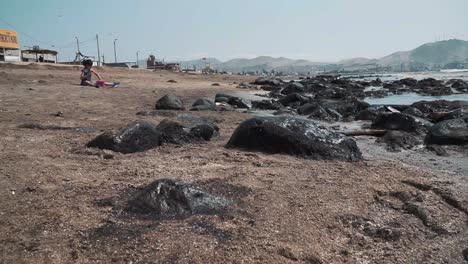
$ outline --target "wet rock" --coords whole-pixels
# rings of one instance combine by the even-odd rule
[[[361,153],[354,140],[343,135],[332,131],[318,125],[312,121],[304,119],[286,116],[276,116],[274,117],[255,117],[242,122],[232,135],[226,146],[228,148],[234,148],[252,151],[257,151],[269,153],[281,153],[288,154],[310,159],[327,160],[337,160],[354,161],[362,159]]]
[[[311,113],[308,117],[309,119],[313,119],[330,122],[333,121],[339,121],[342,119],[342,115],[335,110],[328,108],[324,108],[320,106],[318,108]]]
[[[106,132],[98,136],[87,144],[87,147],[92,147],[102,149],[106,149],[126,154],[145,151],[160,146],[162,143],[162,135],[155,125],[142,121],[134,123],[123,129],[118,133]]]
[[[128,210],[135,213],[149,214],[164,218],[180,217],[184,217],[195,214],[209,214],[218,212],[226,208],[229,203],[226,199],[211,194],[194,185],[184,183],[169,179],[157,180],[145,187],[135,195],[128,203]]]
[[[407,132],[401,131],[389,131],[381,138],[377,139],[377,142],[382,142],[387,144],[387,150],[395,152],[402,151],[400,150],[404,149],[408,150],[417,148],[423,146],[423,140]]]
[[[460,108],[449,112],[447,115],[442,118],[442,122],[444,120],[456,119],[459,118],[468,117],[468,108]]]
[[[401,79],[397,81],[399,84],[407,86],[414,87],[418,85],[418,81],[416,79],[412,78],[403,78],[405,79]]]
[[[250,109],[251,107],[250,103],[243,99],[242,98],[226,94],[218,93],[215,97],[215,102],[221,102],[226,103],[233,106],[238,107],[236,108]]]
[[[375,87],[382,86],[383,83],[380,78],[376,78],[376,79],[371,81],[370,84],[370,85]]]
[[[371,127],[375,129],[402,130],[401,131],[421,133],[426,131],[426,130],[433,125],[432,123],[423,119],[409,115],[401,113],[380,113],[377,117],[372,124]]]
[[[327,108],[332,109],[336,111],[345,118],[354,118],[361,111],[366,109],[370,107],[368,103],[357,100],[344,100],[346,101],[338,100],[328,100],[321,103],[321,105],[325,108]]]
[[[365,120],[374,121],[380,113],[384,112],[385,110],[382,108],[370,108],[362,110],[360,112],[359,111],[355,117],[356,120]]]
[[[281,94],[288,95],[288,94],[297,93],[303,93],[305,92],[305,88],[304,85],[298,82],[290,82],[281,92]]]
[[[410,115],[421,118],[424,118],[424,113],[417,108],[411,107],[409,107],[405,109],[402,113]]]
[[[249,109],[251,108],[251,104],[245,100],[239,97],[231,97],[228,102],[228,104],[229,104],[236,107],[236,108]]]
[[[194,111],[209,110],[214,110],[216,109],[216,105],[215,104],[212,100],[204,98],[199,98],[201,99],[197,99],[192,105],[192,107],[190,110]]]
[[[284,108],[274,112],[273,115],[288,115],[293,116],[297,114],[295,110],[287,108]]]
[[[284,107],[283,106],[278,102],[270,100],[262,100],[260,101],[252,101],[252,108],[266,110],[278,110]]]
[[[468,101],[457,100],[457,101],[438,100],[436,101],[419,101],[412,104],[411,107],[417,108],[425,114],[431,113],[434,112],[446,112],[454,110],[460,108],[468,109]]]
[[[437,156],[446,156],[444,157],[450,156],[448,152],[443,147],[436,145],[427,145],[426,148],[427,149],[435,152]]]
[[[165,95],[156,102],[155,109],[160,110],[184,110],[185,108],[181,99],[174,95]]]
[[[279,86],[283,83],[282,80],[278,79],[265,78],[261,77],[257,79],[253,82],[253,84],[258,85],[278,86]]]
[[[219,128],[212,122],[204,118],[188,114],[178,115],[175,119],[166,119],[162,120],[156,128],[161,134],[162,142],[165,143],[178,144],[195,143],[199,143],[205,141],[209,141],[213,138],[219,136]]]
[[[311,114],[320,108],[321,108],[320,104],[316,102],[311,102],[303,105],[297,109],[298,114],[305,115],[309,115]]]
[[[468,143],[468,116],[463,118],[453,119],[440,122],[431,127],[428,132],[425,140],[427,144],[448,145],[462,145]]]
[[[291,104],[292,103],[298,102],[300,106],[301,105],[304,104],[310,100],[311,99],[298,93],[291,93],[293,94],[289,94],[286,96],[282,97],[279,101],[282,105],[287,106]]]
[[[220,93],[219,93],[215,95],[215,102],[219,102],[228,103],[230,98],[234,97],[234,96],[226,94]]]

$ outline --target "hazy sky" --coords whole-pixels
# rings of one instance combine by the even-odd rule
[[[82,52],[86,55],[97,55],[95,33],[99,33],[101,50],[107,61],[113,61],[113,40],[117,38],[117,60],[135,61],[136,51],[140,50],[140,58],[146,58],[149,53],[154,53],[156,57],[168,60],[186,60],[209,56],[224,60],[237,57],[252,57],[263,55],[278,57],[302,58],[314,61],[332,61],[354,57],[380,57],[401,50],[408,50],[436,39],[458,38],[468,40],[468,0],[235,0],[230,1],[216,0],[82,0],[78,1],[60,0],[0,0],[0,27],[18,31],[21,46],[31,46],[37,44],[44,48],[50,48],[53,44],[59,51],[60,60],[72,59],[76,50],[75,35],[80,39]]]

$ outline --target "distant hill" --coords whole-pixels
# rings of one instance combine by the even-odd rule
[[[241,72],[272,71],[270,70],[289,72],[305,72],[314,70],[318,66],[324,63],[311,62],[306,60],[295,60],[282,57],[278,58],[275,58],[267,56],[261,56],[256,58],[250,59],[233,59],[225,62],[218,65],[218,69],[223,71],[234,72]]]
[[[428,67],[435,65],[443,65],[455,62],[464,62],[468,60],[468,41],[454,39],[435,42],[422,45],[410,51],[397,52],[378,60],[378,64],[385,66],[399,67],[402,64],[409,64],[424,65]]]
[[[415,70],[439,68],[449,63],[458,62],[468,62],[468,41],[455,39],[447,40],[424,44],[410,51],[400,51],[378,59],[372,59],[359,57],[339,61],[335,63],[314,62],[306,60],[296,60],[282,57],[276,58],[266,56],[262,56],[251,59],[242,58],[229,60],[224,62],[214,58],[209,58],[205,61],[200,60],[196,60],[180,62],[182,67],[191,69],[195,66],[197,69],[201,69],[208,63],[216,69],[220,71],[237,72],[258,72],[275,70],[288,73],[295,72],[327,71],[336,70],[351,70],[374,69],[378,67],[388,67],[394,70]]]

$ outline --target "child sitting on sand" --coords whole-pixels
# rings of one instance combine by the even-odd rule
[[[96,71],[95,72],[92,68],[93,63],[92,60],[86,59],[87,60],[83,60],[82,64],[84,67],[81,73],[80,77],[81,81],[80,85],[85,86],[93,86],[97,88],[105,86],[109,86],[116,87],[120,84],[119,82],[115,82],[111,83],[103,81],[100,76]],[[98,79],[96,82],[92,82],[91,78],[93,73]]]

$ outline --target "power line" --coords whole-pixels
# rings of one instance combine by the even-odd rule
[[[44,41],[42,41],[32,36],[31,35],[17,29],[17,27],[16,27],[2,18],[0,16],[0,20],[4,22],[6,24],[12,27],[13,29],[14,27],[16,31],[21,34],[37,42],[42,42],[40,43],[46,44],[52,46],[53,46],[53,45]]]

